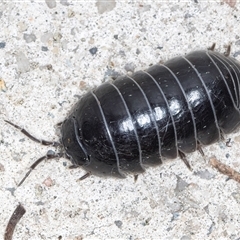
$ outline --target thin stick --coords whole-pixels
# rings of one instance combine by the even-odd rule
[[[13,213],[7,225],[4,236],[4,240],[12,240],[12,237],[16,226],[19,221],[25,213],[26,211],[25,209],[21,204],[20,202],[19,204]]]
[[[236,171],[230,167],[225,164],[221,163],[220,161],[215,158],[217,157],[212,157],[210,160],[210,164],[220,172],[223,174],[236,181],[239,183],[240,183],[240,173]]]

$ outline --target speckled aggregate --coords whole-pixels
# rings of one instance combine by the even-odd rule
[[[239,59],[240,47],[239,42],[240,22],[239,3],[232,7],[226,3],[207,1],[191,1],[179,3],[171,1],[143,2],[110,1],[108,9],[99,1],[46,1],[36,2],[26,1],[19,3],[10,1],[1,4],[0,9],[1,28],[0,35],[0,77],[4,83],[4,91],[0,87],[0,183],[0,213],[0,237],[4,234],[5,226],[19,201],[25,206],[26,213],[17,226],[13,239],[182,239],[238,239],[240,222],[240,186],[210,167],[207,160],[213,155],[236,170],[240,169],[240,158],[238,148],[240,141],[238,132],[229,136],[232,140],[230,148],[223,142],[204,148],[205,160],[198,152],[188,156],[193,168],[193,172],[189,171],[179,159],[169,162],[162,166],[148,170],[145,174],[140,175],[136,183],[131,176],[124,180],[114,179],[104,179],[92,176],[81,182],[77,181],[84,173],[82,169],[68,169],[70,162],[62,158],[39,165],[21,187],[16,188],[16,184],[24,176],[32,162],[52,148],[44,147],[32,142],[2,120],[7,119],[23,126],[37,137],[49,140],[58,140],[54,125],[64,120],[73,104],[88,90],[109,79],[113,75],[124,74],[146,68],[151,64],[166,60],[178,55],[182,55],[192,50],[208,48],[216,41],[218,50],[224,52],[227,45],[232,42],[232,55]]]

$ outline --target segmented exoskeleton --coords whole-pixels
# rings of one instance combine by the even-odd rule
[[[111,82],[104,83],[81,98],[74,107],[69,117],[63,122],[61,131],[62,135],[62,142],[67,154],[75,165],[80,165],[92,173],[122,177],[127,173],[140,173],[144,171],[145,166],[157,165],[162,163],[165,159],[172,159],[180,155],[183,159],[186,154],[195,151],[202,145],[208,145],[220,140],[222,134],[228,134],[237,128],[240,122],[239,102],[240,88],[240,64],[228,56],[216,52],[212,50],[190,52],[187,56],[173,58],[163,65],[157,64],[144,71],[139,71],[130,76],[122,76]]]

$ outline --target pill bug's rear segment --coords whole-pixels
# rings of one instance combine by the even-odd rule
[[[161,164],[165,158],[172,159],[183,153],[190,153],[198,149],[198,145],[208,145],[220,140],[222,134],[230,133],[237,128],[240,122],[239,104],[240,86],[240,65],[233,59],[216,52],[210,50],[206,51],[195,51],[183,57],[174,58],[163,65],[155,65],[144,71],[140,71],[131,76],[118,77],[115,81],[105,83],[83,96],[73,109],[69,117],[63,122],[61,131],[62,135],[62,142],[67,154],[71,159],[74,165],[83,166],[86,170],[96,174],[124,177],[126,173],[140,173],[144,171],[144,167]]]

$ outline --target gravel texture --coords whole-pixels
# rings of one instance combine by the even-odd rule
[[[68,169],[70,162],[66,159],[47,161],[39,165],[21,186],[17,188],[16,184],[23,178],[29,167],[35,160],[55,148],[42,146],[33,142],[2,120],[7,119],[27,129],[37,137],[57,141],[59,137],[56,132],[54,126],[66,118],[71,107],[84,93],[112,77],[147,68],[148,66],[197,49],[205,49],[216,42],[216,51],[224,52],[228,44],[232,45],[231,55],[240,61],[240,3],[233,1],[156,1],[72,1],[64,0],[56,1],[47,0],[39,2],[32,1],[16,2],[8,1],[0,4],[0,126],[0,239],[4,234],[6,224],[19,202],[25,207],[26,213],[17,225],[13,239],[62,239],[66,240],[93,239],[178,239],[182,240],[205,239],[240,239],[240,183],[230,180],[210,166],[209,159],[213,155],[236,170],[240,170],[239,151],[240,137],[239,132],[227,136],[226,140],[204,148],[205,159],[197,152],[187,156],[193,168],[192,172],[187,169],[181,160],[177,159],[155,168],[150,168],[134,182],[132,175],[123,180],[115,179],[107,179],[91,176],[81,182],[77,181],[85,172],[81,169]],[[227,138],[232,139],[226,147]]]

